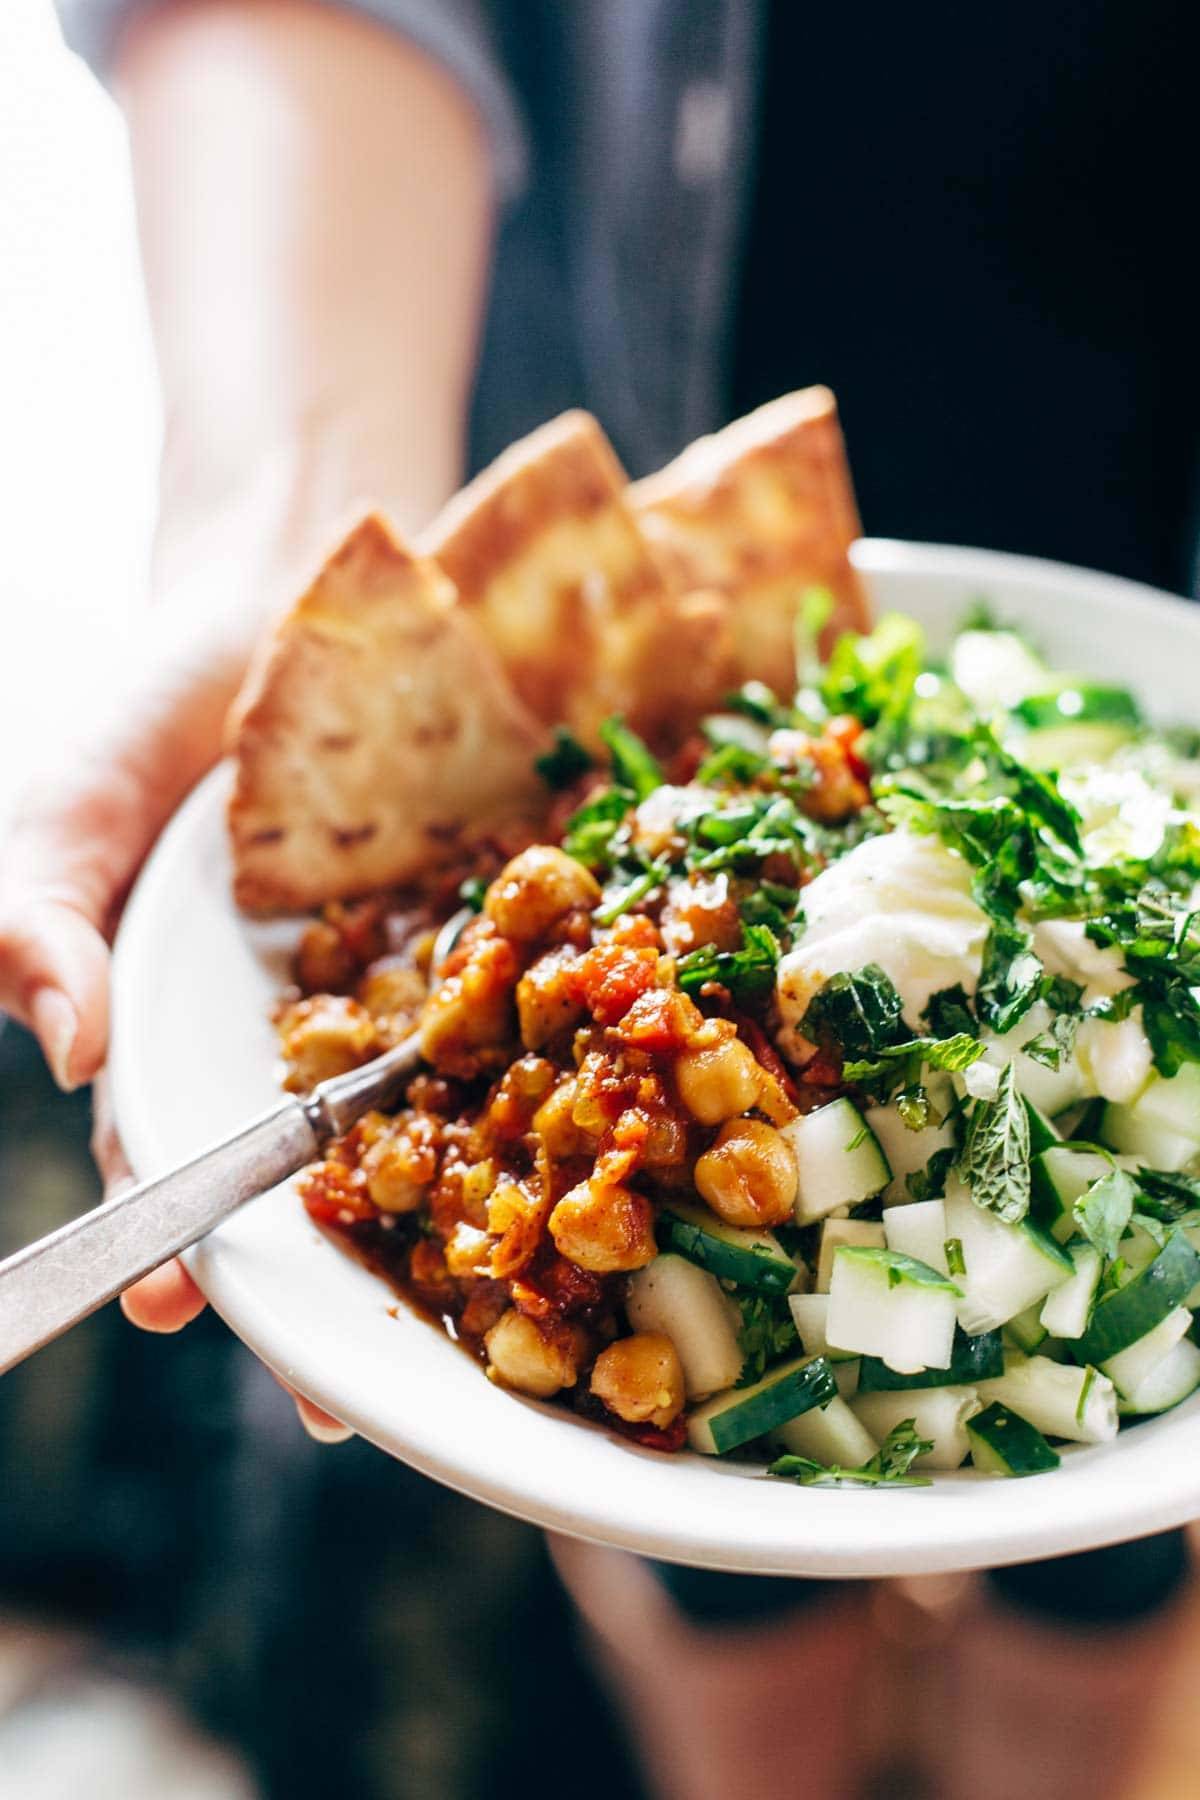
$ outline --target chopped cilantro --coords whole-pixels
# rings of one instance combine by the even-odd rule
[[[618,786],[628,788],[640,802],[664,782],[664,775],[660,765],[641,738],[618,717],[611,717],[600,726],[600,736],[609,750],[614,780]]]
[[[572,857],[594,870],[601,870],[612,864],[614,841],[635,801],[631,792],[615,788],[601,790],[584,803],[567,822],[561,846]]]
[[[743,1356],[743,1364],[737,1387],[745,1387],[761,1379],[767,1368],[796,1347],[798,1339],[786,1297],[747,1293],[738,1295],[737,1303],[741,1313],[741,1322],[738,1332],[738,1344]]]
[[[594,766],[593,759],[584,747],[567,728],[560,726],[556,728],[554,743],[550,749],[535,759],[535,769],[550,788],[556,790],[565,789]]]
[[[779,942],[768,927],[761,925],[743,925],[742,948],[733,952],[718,951],[714,946],[702,946],[679,959],[676,965],[676,977],[680,988],[689,995],[697,996],[709,982],[725,986],[738,1004],[761,998],[773,985],[780,952]]]
[[[865,1485],[913,1486],[930,1485],[928,1479],[910,1474],[913,1462],[934,1448],[932,1441],[922,1439],[917,1432],[914,1418],[898,1423],[886,1436],[875,1455],[858,1469],[848,1469],[835,1465],[824,1465],[813,1459],[797,1455],[784,1455],[769,1466],[768,1474],[808,1485],[848,1482]]]

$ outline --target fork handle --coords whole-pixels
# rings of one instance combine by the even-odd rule
[[[288,1099],[226,1139],[161,1178],[128,1189],[0,1263],[0,1374],[116,1296],[128,1285],[202,1237],[247,1200],[270,1189],[310,1161],[318,1152],[320,1139],[304,1103]]]

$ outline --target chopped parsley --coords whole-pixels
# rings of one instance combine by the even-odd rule
[[[910,1474],[912,1465],[919,1457],[933,1450],[933,1442],[919,1437],[914,1418],[899,1423],[889,1432],[875,1455],[859,1468],[847,1469],[834,1464],[826,1465],[805,1456],[785,1455],[775,1460],[769,1467],[770,1475],[808,1485],[851,1483],[862,1485],[930,1486],[928,1478]]]

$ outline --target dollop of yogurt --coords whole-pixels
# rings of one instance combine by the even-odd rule
[[[777,973],[777,996],[782,1025],[780,1041],[785,1053],[798,1053],[804,1044],[798,1027],[814,994],[834,974],[855,972],[871,962],[885,970],[902,998],[905,1018],[915,1027],[932,994],[959,983],[972,994],[978,981],[988,920],[971,895],[972,872],[966,861],[936,838],[899,829],[862,842],[815,878],[802,894],[806,928],[800,942],[780,960]]]

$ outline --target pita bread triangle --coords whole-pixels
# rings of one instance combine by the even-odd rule
[[[234,731],[235,785],[229,809],[238,904],[255,913],[298,909],[400,883],[460,860],[473,840],[536,817],[547,797],[532,763],[548,734],[513,694],[498,659],[475,623],[456,608],[453,588],[434,564],[409,552],[379,515],[369,515],[330,557],[310,588],[278,626],[240,698]]]

